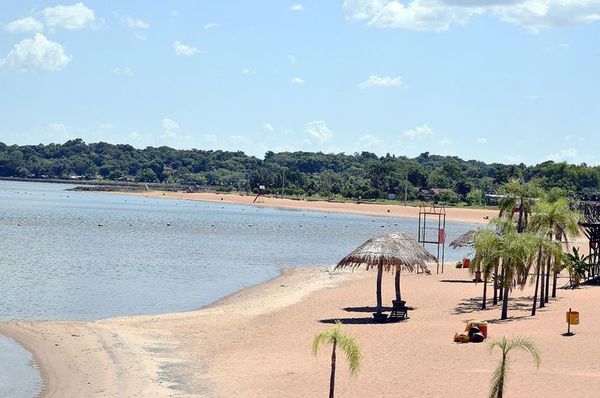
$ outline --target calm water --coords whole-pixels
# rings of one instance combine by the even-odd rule
[[[195,309],[242,288],[276,276],[281,266],[331,265],[372,235],[402,230],[416,237],[417,220],[271,209],[264,207],[229,205],[104,194],[65,191],[65,185],[0,182],[0,319],[86,320],[123,315],[158,313]],[[28,355],[5,354],[8,341],[3,339],[0,354],[0,376],[2,367],[17,360],[34,374]],[[447,236],[450,241],[474,225],[462,223],[447,223]],[[30,396],[30,391],[11,394],[0,377],[0,396]],[[447,249],[446,260],[460,259],[465,253]]]

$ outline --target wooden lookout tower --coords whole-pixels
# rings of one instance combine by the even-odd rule
[[[600,202],[596,201],[582,201],[580,204],[580,209],[583,217],[579,224],[582,228],[589,241],[589,254],[590,252],[589,264],[591,265],[590,270],[593,277],[600,275],[599,262],[600,258]]]

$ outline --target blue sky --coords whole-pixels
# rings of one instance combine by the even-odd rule
[[[411,156],[426,152],[494,162],[533,164],[547,160],[600,165],[595,137],[600,136],[600,0],[468,0],[226,1],[69,1],[0,1],[0,141],[11,144],[51,143],[79,137],[88,142],[128,143],[138,147],[165,145],[180,148],[240,150],[261,157],[265,151],[299,150],[352,153],[361,150]]]

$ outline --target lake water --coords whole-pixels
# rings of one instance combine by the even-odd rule
[[[242,288],[273,278],[283,266],[331,265],[368,238],[378,234],[401,231],[417,236],[418,220],[303,211],[280,210],[273,208],[160,199],[99,193],[65,191],[69,186],[53,184],[0,182],[0,319],[87,320],[124,315],[159,313],[195,309]],[[18,371],[13,380],[39,380],[29,356],[4,339],[0,341],[0,374]],[[19,386],[2,384],[5,379],[0,378],[0,396],[31,397],[31,382],[18,391]],[[474,226],[467,223],[446,223],[448,242]],[[446,260],[460,259],[466,252],[446,249]]]

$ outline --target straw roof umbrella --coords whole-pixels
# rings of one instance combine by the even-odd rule
[[[476,229],[471,229],[454,240],[449,244],[450,247],[455,249],[461,247],[468,247],[468,246],[472,247],[474,246]]]
[[[426,268],[425,263],[431,261],[436,261],[436,258],[421,246],[417,241],[407,234],[401,233],[393,233],[379,236],[369,239],[338,262],[335,269],[348,268],[357,268],[361,266],[365,266],[367,270],[377,267],[377,310],[376,317],[381,318],[382,297],[381,290],[382,274],[384,270],[389,272],[394,266],[396,269],[396,288],[397,298],[399,295],[399,278],[400,270],[403,268],[411,272],[419,268]]]

